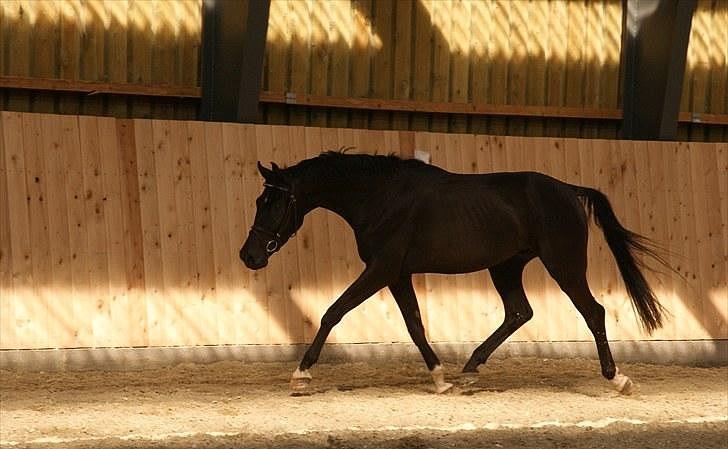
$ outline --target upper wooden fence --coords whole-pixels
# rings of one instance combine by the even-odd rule
[[[316,0],[272,0],[264,72],[265,98],[281,98],[289,91],[300,97],[362,98],[420,102],[434,113],[345,110],[316,107],[268,104],[265,115],[267,123],[384,129],[403,129],[524,135],[615,137],[620,121],[602,118],[619,110],[619,85],[622,15],[622,0]],[[145,93],[166,92],[148,86],[170,85],[191,93],[199,85],[198,70],[201,30],[201,0],[88,0],[3,0],[0,4],[0,72],[2,76],[90,81],[108,85],[106,91],[122,92],[138,84]],[[699,0],[690,36],[681,110],[690,113],[724,115],[728,106],[728,0]],[[163,118],[193,118],[198,101],[114,95],[41,94],[9,89],[2,99],[3,109],[30,111]],[[581,109],[602,114],[584,114],[585,118],[476,116],[445,112],[450,104]],[[680,139],[727,141],[726,126],[706,126],[694,123],[680,126]],[[19,79],[7,81],[18,86]]]
[[[431,152],[433,164],[463,173],[536,169],[572,183],[600,188],[608,195],[622,224],[659,242],[669,250],[667,258],[685,279],[670,273],[649,277],[661,301],[672,313],[664,328],[649,338],[641,332],[601,232],[591,233],[588,274],[593,292],[608,312],[608,331],[610,339],[728,339],[728,228],[728,144],[614,141],[472,135],[122,119],[3,112],[0,117],[0,349],[234,344],[297,343],[310,341],[327,306],[361,271],[352,233],[339,217],[319,209],[307,216],[303,228],[263,270],[251,273],[237,258],[254,214],[254,201],[263,187],[255,162],[292,163],[330,149],[353,146],[360,152],[410,155],[416,149]],[[414,279],[429,337],[435,341],[481,341],[502,321],[502,305],[486,272],[458,276],[418,275]],[[592,340],[586,325],[566,296],[562,294],[537,260],[526,267],[526,289],[536,315],[512,340],[565,341]],[[410,339],[394,302],[384,290],[349,314],[334,331],[330,342],[406,342]]]

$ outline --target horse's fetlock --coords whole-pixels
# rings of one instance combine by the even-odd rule
[[[607,367],[602,367],[602,374],[607,380],[611,380],[615,377],[616,373],[616,367],[614,366],[609,366]]]

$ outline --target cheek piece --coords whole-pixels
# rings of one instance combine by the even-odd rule
[[[284,213],[275,231],[268,230],[254,224],[251,228],[251,232],[256,232],[264,236],[267,241],[265,248],[269,256],[281,248],[281,232],[288,222],[293,218],[292,228],[294,228],[298,220],[297,206],[295,197],[291,190],[287,188],[267,183],[264,183],[264,186],[276,189],[286,193],[288,196],[288,202]],[[295,232],[289,236],[289,238],[295,235]]]

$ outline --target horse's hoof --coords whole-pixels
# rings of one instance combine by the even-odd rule
[[[449,391],[453,388],[453,383],[444,382],[436,386],[435,391],[437,394],[441,394],[445,393]]]
[[[309,392],[312,377],[307,370],[301,371],[297,369],[292,375],[290,382],[290,387],[292,391],[292,394],[297,395],[305,394]]]
[[[436,365],[431,372],[432,378],[435,384],[435,391],[438,395],[446,392],[450,390],[453,386],[453,384],[444,381],[444,373],[441,365]]]
[[[632,379],[627,378],[627,381],[619,392],[623,395],[630,395],[634,392],[633,388],[634,386],[632,381],[630,380]]]
[[[632,381],[626,376],[620,373],[618,367],[615,374],[615,376],[609,381],[612,382],[618,392],[623,395],[631,395],[634,389],[634,385]]]
[[[297,394],[308,392],[310,387],[311,379],[291,379],[290,386],[292,393],[299,393]]]
[[[479,378],[479,374],[476,372],[463,372],[459,377],[459,382],[462,387],[469,387],[473,385],[477,382]]]

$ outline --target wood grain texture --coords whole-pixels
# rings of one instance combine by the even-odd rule
[[[356,152],[375,154],[429,152],[433,163],[452,171],[467,173],[518,170],[539,170],[570,183],[597,187],[608,195],[620,222],[669,250],[666,257],[681,275],[647,274],[658,296],[673,315],[651,338],[641,331],[601,231],[591,224],[588,279],[595,297],[606,307],[609,338],[618,340],[726,338],[725,311],[726,277],[726,147],[723,143],[688,144],[429,133],[141,120],[3,112],[0,121],[2,136],[0,289],[3,311],[0,327],[3,349],[17,348],[309,343],[325,310],[362,269],[352,232],[338,216],[319,210],[310,213],[299,233],[261,271],[249,272],[238,259],[238,251],[255,216],[255,200],[262,188],[256,162],[289,164],[344,145],[356,146]],[[502,322],[502,305],[486,272],[457,276],[417,275],[415,285],[428,335],[434,341],[482,341]],[[531,263],[524,277],[535,317],[512,338],[523,341],[591,341],[591,335],[575,309],[538,262]],[[332,334],[331,342],[410,341],[390,293],[382,291],[351,313]]]

